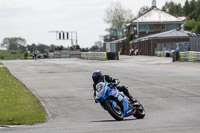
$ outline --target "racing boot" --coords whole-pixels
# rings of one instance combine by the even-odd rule
[[[138,101],[134,98],[131,96],[130,96],[129,100],[132,105],[135,106],[140,106],[140,102],[139,104]]]
[[[129,94],[128,98],[129,96],[129,99],[130,103],[131,101],[131,104],[133,104],[137,101]]]

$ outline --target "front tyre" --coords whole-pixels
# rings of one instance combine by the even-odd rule
[[[105,104],[105,106],[111,116],[115,119],[119,121],[123,120],[124,118],[123,112],[119,105],[116,105],[119,107],[115,108],[112,103],[108,102]]]

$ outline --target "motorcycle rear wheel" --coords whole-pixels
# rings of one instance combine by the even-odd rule
[[[124,118],[123,112],[119,105],[116,105],[119,107],[117,109],[113,107],[115,106],[112,105],[112,103],[108,102],[105,104],[105,106],[110,115],[115,119],[119,121],[123,120]]]

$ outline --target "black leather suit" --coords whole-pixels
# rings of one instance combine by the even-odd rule
[[[108,75],[103,75],[103,78],[98,82],[93,84],[94,96],[96,96],[96,85],[100,82],[115,83],[115,79],[111,77]],[[117,89],[122,92],[131,99],[132,99],[132,97],[129,92],[127,88],[124,86],[117,86]]]

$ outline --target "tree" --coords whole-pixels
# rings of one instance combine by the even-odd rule
[[[173,2],[172,1],[168,3],[167,1],[165,5],[164,5],[162,9],[167,12],[173,15],[178,16],[185,16],[183,15],[187,16],[187,20],[184,26],[184,30],[197,33],[200,33],[200,7],[199,9],[200,4],[200,0],[186,0],[185,3],[185,4],[182,8],[181,4],[177,4]]]
[[[195,7],[196,3],[196,0],[192,0],[190,3],[190,10],[188,11],[193,12],[195,10],[196,6]],[[198,6],[198,8],[199,8],[199,7]]]
[[[101,41],[96,41],[95,44],[99,49],[101,49],[103,45]]]
[[[183,9],[181,5],[182,4],[175,4],[175,16],[183,16]]]
[[[181,5],[182,4],[177,4],[172,1],[168,3],[167,1],[164,6],[162,8],[163,11],[167,12],[172,15],[177,16],[182,16],[183,14],[183,9]]]
[[[24,53],[26,51],[26,47],[21,45],[18,47],[18,50],[20,53]]]
[[[49,51],[49,47],[48,46],[43,44],[39,44],[37,47],[37,50],[41,52],[39,53],[44,53],[48,51]]]
[[[56,46],[52,44],[51,43],[49,50],[49,52],[54,52],[56,48]]]
[[[20,48],[21,46],[25,46],[26,42],[26,40],[22,38],[18,37],[12,37],[10,38],[4,38],[2,44],[0,45],[5,46],[6,46],[8,50],[16,50]]]
[[[150,10],[150,7],[146,6],[142,6],[144,7],[141,7],[138,13],[137,17],[139,17],[145,13]]]
[[[24,57],[26,60],[28,56],[28,52],[26,50],[24,53]]]
[[[199,16],[199,14],[195,11],[193,11],[189,14],[188,18],[191,19],[197,20]]]
[[[89,48],[81,48],[81,52],[88,52],[89,50]]]
[[[190,11],[189,7],[190,9],[188,0],[186,0],[185,3],[184,8],[184,12],[186,16],[188,16],[190,12]]]
[[[90,49],[90,51],[94,52],[98,52],[99,51],[99,47],[97,45],[93,45]]]
[[[99,41],[95,42],[95,43],[90,49],[90,51],[97,52],[98,52],[102,50],[103,45],[101,41]]]
[[[72,45],[70,48],[70,50],[80,50],[80,46],[78,44],[76,45]]]
[[[196,7],[196,10],[197,14],[200,14],[200,8],[197,8],[199,7],[200,7],[200,0],[198,0],[196,5],[197,9]]]
[[[29,50],[32,54],[37,48],[37,45],[33,43],[32,45],[27,45],[28,52]]]
[[[169,10],[168,9],[169,14],[175,15],[177,13],[175,12],[176,8],[174,2],[171,1],[168,6]]]
[[[127,38],[125,42],[125,54],[129,54],[130,50],[130,44],[131,38],[131,34],[128,33],[126,36]]]
[[[195,27],[194,30],[194,32],[200,34],[200,22],[198,22]]]
[[[193,19],[191,20],[187,20],[185,26],[184,24],[184,29],[187,31],[192,31],[194,28],[195,24],[195,20]]]
[[[110,28],[122,28],[124,24],[132,20],[133,19],[133,15],[131,10],[130,9],[126,9],[122,6],[121,2],[117,1],[118,2],[112,2],[110,6],[105,9],[105,14],[104,19],[105,23],[110,24]]]

